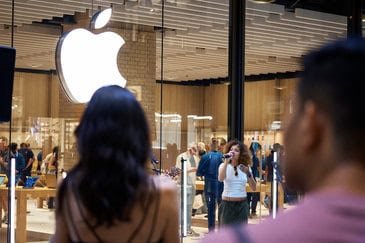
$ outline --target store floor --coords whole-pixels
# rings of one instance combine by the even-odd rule
[[[55,219],[54,214],[54,210],[50,210],[46,208],[36,208],[36,200],[28,200],[27,210],[28,208],[29,212],[27,215],[27,242],[37,243],[44,242],[48,242],[49,237],[54,233]],[[194,242],[198,242],[202,238],[208,233],[207,226],[207,220],[204,216],[207,214],[199,214],[192,217],[192,227],[195,232],[199,234],[199,236],[188,236],[183,238],[182,242],[189,243]],[[249,219],[249,224],[256,224],[268,217],[269,213],[267,209],[260,205],[260,202],[257,207],[259,213],[261,208],[261,217],[259,216],[255,218]],[[6,225],[2,223],[2,227],[0,231],[0,242],[6,242]],[[291,207],[286,205],[286,208]]]

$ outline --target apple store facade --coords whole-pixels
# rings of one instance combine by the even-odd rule
[[[274,0],[268,1],[242,0],[131,0],[115,1],[103,0],[63,1],[55,0],[23,1],[10,1],[0,0],[0,46],[14,47],[16,51],[13,90],[5,90],[4,75],[0,66],[0,111],[11,110],[11,119],[0,122],[0,150],[11,142],[28,144],[35,157],[31,174],[41,178],[36,186],[47,188],[40,165],[55,146],[59,147],[58,175],[70,170],[78,160],[74,131],[93,88],[104,84],[99,80],[116,80],[115,84],[122,85],[134,93],[144,109],[150,124],[153,154],[158,163],[151,162],[151,168],[164,173],[174,169],[179,154],[186,151],[192,143],[199,145],[199,149],[208,151],[212,137],[222,141],[237,138],[249,146],[253,141],[262,144],[261,161],[270,151],[274,143],[284,144],[282,134],[285,121],[290,117],[294,91],[301,69],[300,60],[307,52],[328,42],[354,34],[362,35],[363,30],[361,25],[362,11],[361,1],[298,1]],[[48,241],[54,232],[54,210],[48,207],[48,198],[53,195],[55,188],[47,194],[39,196],[30,194],[18,195],[15,205],[16,242]],[[199,206],[192,220],[192,225],[200,235],[207,231],[207,220],[204,216],[204,205]],[[96,12],[111,8],[111,18],[101,23],[92,18]],[[6,242],[8,225],[1,219],[0,242]],[[68,81],[74,70],[83,70],[83,75],[75,77],[83,82]],[[0,198],[6,200],[8,196],[5,186],[0,184]],[[6,92],[11,94],[10,106],[3,98]],[[251,223],[258,223],[265,214],[260,212],[260,217]],[[66,53],[67,46],[78,46]],[[182,240],[189,242],[190,236],[184,236]],[[2,210],[0,214],[3,218],[6,212]]]

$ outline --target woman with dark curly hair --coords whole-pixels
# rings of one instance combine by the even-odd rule
[[[178,225],[178,208],[176,186],[168,177],[155,176],[148,173],[147,166],[151,152],[150,132],[144,111],[132,93],[123,88],[114,85],[100,88],[95,92],[87,106],[75,132],[79,154],[79,161],[62,182],[58,190],[56,210],[56,231],[52,241],[57,242],[179,242]]]
[[[237,140],[231,140],[225,147],[225,156],[224,162],[220,165],[218,173],[218,180],[224,182],[224,189],[222,195],[222,202],[219,207],[219,221],[221,225],[236,224],[245,222],[247,223],[248,219],[249,209],[247,200],[246,183],[249,183],[251,189],[256,191],[256,183],[254,179],[250,168],[251,160],[251,155],[246,145]]]

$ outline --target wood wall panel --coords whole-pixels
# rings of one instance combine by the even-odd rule
[[[182,131],[186,131],[186,115],[190,114],[201,115],[209,115],[213,117],[212,124],[211,122],[213,132],[218,131],[227,131],[227,116],[228,108],[227,104],[228,96],[228,85],[213,85],[202,87],[174,85],[169,84],[163,86],[163,113],[176,113],[182,115],[183,119],[182,126]],[[244,108],[244,128],[246,131],[263,130],[269,130],[272,122],[276,120],[282,120],[285,114],[289,112],[290,103],[289,101],[293,95],[296,84],[295,79],[288,79],[284,80],[271,80],[245,83]],[[160,112],[160,85],[156,85],[156,112]]]
[[[283,111],[282,118],[284,127],[285,125],[285,124],[289,117],[291,113],[293,99],[294,99],[297,86],[297,80],[295,79],[283,79],[281,84],[283,88],[281,94],[281,98],[283,105]]]
[[[187,130],[187,115],[207,115],[204,112],[204,87],[196,86],[192,86],[172,85],[168,84],[163,86],[163,93],[162,97],[163,101],[162,108],[162,112],[165,114],[178,114],[182,116],[182,130],[185,131]],[[161,90],[161,86],[156,84],[156,97],[155,108],[156,112],[160,112]]]
[[[49,115],[49,86],[50,80],[48,74],[21,73],[17,73],[14,87],[16,87],[13,92],[14,96],[19,96],[23,98],[23,114],[24,118],[31,117],[45,117]]]
[[[205,96],[204,105],[202,113],[205,115],[209,115],[213,117],[212,124],[213,131],[227,131],[227,117],[228,107],[227,103],[228,95],[228,86],[223,84],[221,85],[212,85],[204,88]]]
[[[276,107],[278,100],[275,88],[275,83],[274,79],[269,81],[251,82],[245,83],[244,106],[244,130],[260,130],[267,129],[268,124],[272,121],[276,111],[275,107]]]
[[[12,122],[13,128],[19,131],[23,130],[27,127],[30,117],[49,117],[49,96],[50,98],[49,90],[50,78],[48,74],[31,73],[19,72],[15,72],[14,77],[13,99]]]
[[[59,117],[60,104],[59,100],[60,92],[61,87],[59,79],[57,75],[54,74],[50,76],[51,81],[50,86],[50,107],[49,111],[50,117]]]
[[[69,102],[60,85],[57,75],[29,73],[22,73],[16,72],[14,82],[14,96],[22,98],[23,111],[22,116],[24,122],[30,117],[50,117],[79,118],[85,108],[83,104],[73,104]],[[182,129],[186,131],[186,116],[190,114],[197,115],[209,115],[213,116],[212,124],[213,130],[222,131],[227,129],[227,106],[228,86],[224,85],[213,85],[204,87],[198,86],[190,86],[172,85],[168,84],[163,86],[163,113],[176,113],[182,115],[183,120]],[[245,116],[245,130],[266,130],[272,121],[281,117],[287,116],[290,111],[290,101],[293,97],[297,82],[293,79],[283,79],[278,81],[273,80],[256,82],[249,82],[245,84],[244,106]],[[160,84],[155,84],[155,97],[154,104],[156,112],[160,112]]]

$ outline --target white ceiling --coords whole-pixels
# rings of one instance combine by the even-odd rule
[[[347,22],[346,17],[342,16],[317,12],[298,8],[293,12],[285,11],[284,6],[273,4],[258,4],[246,1],[246,35],[245,74],[250,75],[294,71],[300,70],[298,60],[308,50],[319,46],[326,42],[337,38],[346,36]],[[168,30],[164,41],[163,70],[165,80],[177,81],[216,78],[228,76],[228,0],[165,0],[164,25]],[[113,21],[161,27],[161,0],[152,0],[152,5],[140,5],[147,0],[140,0],[139,4],[134,1],[50,0],[15,0],[15,22],[14,46],[17,50],[16,68],[55,70],[55,49],[62,28],[44,24],[33,24],[45,19],[50,20],[54,17],[61,17],[65,14],[73,15],[77,12],[85,12],[89,9],[105,8],[113,5]],[[0,0],[0,45],[11,46],[11,31],[9,27],[12,21],[11,0]],[[160,79],[161,35],[157,34],[156,79]]]

